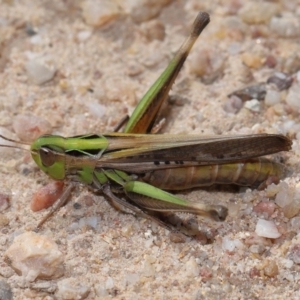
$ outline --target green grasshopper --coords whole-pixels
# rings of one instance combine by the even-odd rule
[[[168,66],[140,101],[128,121],[123,133],[116,132],[99,134],[90,134],[66,138],[61,136],[51,135],[44,135],[38,138],[32,143],[30,151],[33,159],[41,170],[55,180],[63,180],[67,179],[71,182],[80,182],[102,192],[104,196],[114,204],[128,209],[139,215],[155,220],[161,224],[170,227],[160,217],[160,213],[173,212],[185,212],[193,214],[207,216],[215,220],[225,220],[227,213],[227,208],[221,205],[211,205],[200,203],[195,203],[167,192],[163,190],[179,190],[210,185],[215,183],[226,184],[234,184],[248,186],[258,186],[274,178],[279,179],[284,175],[284,165],[259,157],[281,151],[288,151],[291,147],[291,139],[279,134],[266,134],[227,136],[211,136],[164,134],[150,134],[159,118],[162,105],[166,101],[170,89],[193,45],[202,31],[210,21],[208,13],[200,12],[195,20],[190,34]],[[66,199],[72,185],[70,184],[62,198]]]

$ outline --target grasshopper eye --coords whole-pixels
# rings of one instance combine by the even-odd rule
[[[40,150],[39,148],[39,153],[42,164],[46,167],[49,167],[53,165],[56,161],[56,155],[50,150],[46,148],[41,148]]]

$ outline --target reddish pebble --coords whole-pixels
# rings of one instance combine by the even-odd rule
[[[206,282],[207,281],[213,277],[212,270],[210,268],[206,267],[202,267],[200,270],[200,274],[202,281]]]
[[[274,213],[276,207],[275,203],[274,203],[270,201],[265,201],[267,202],[261,202],[256,205],[252,210],[258,214],[267,214],[268,218],[269,217]]]
[[[251,270],[250,268],[249,274],[250,278],[259,277],[260,277],[261,273],[260,270],[255,267],[254,266]]]
[[[45,209],[51,206],[59,199],[63,192],[64,182],[56,181],[54,181],[44,186],[37,191],[34,195],[31,204],[31,210],[35,212],[40,210]]]

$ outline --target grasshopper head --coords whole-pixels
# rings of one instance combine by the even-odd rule
[[[52,178],[56,180],[63,180],[65,177],[65,150],[64,148],[65,140],[62,136],[47,135],[43,135],[35,140],[32,144],[30,149],[32,158],[35,161],[39,168]]]

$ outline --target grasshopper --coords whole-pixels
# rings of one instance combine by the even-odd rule
[[[130,117],[122,133],[117,132],[81,135],[67,138],[55,135],[44,135],[36,139],[31,145],[30,149],[32,157],[40,169],[53,179],[58,180],[68,179],[70,183],[61,199],[59,207],[65,200],[75,182],[80,182],[103,194],[109,200],[116,205],[130,210],[134,213],[156,221],[170,229],[168,224],[160,218],[160,214],[171,212],[183,212],[206,216],[218,221],[224,221],[228,213],[226,206],[195,203],[165,191],[180,190],[216,184],[233,184],[247,186],[258,186],[274,178],[278,180],[284,175],[284,166],[260,156],[291,150],[291,140],[283,135],[279,134],[260,134],[229,136],[210,136],[165,134],[151,134],[159,118],[161,109],[176,78],[193,45],[202,31],[210,21],[209,15],[201,11],[196,18],[189,36],[185,41],[167,67],[141,100]]]

